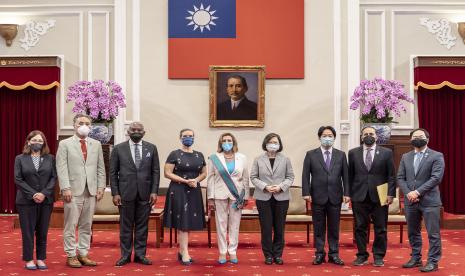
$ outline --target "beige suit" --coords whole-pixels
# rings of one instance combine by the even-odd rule
[[[86,138],[87,152],[87,160],[84,160],[79,139],[76,135],[61,141],[58,148],[56,159],[57,172],[61,191],[70,189],[72,193],[72,198],[71,202],[64,202],[64,230],[63,234],[64,244],[64,249],[68,257],[72,257],[76,256],[76,248],[80,256],[86,256],[90,247],[90,243],[92,219],[94,213],[97,190],[105,188],[105,168],[103,158],[102,148],[100,142],[91,138]],[[78,227],[79,240],[77,246],[75,235],[76,227]]]
[[[235,201],[234,197],[230,192],[220,175],[218,171],[214,166],[212,161],[208,159],[207,193],[208,199],[215,199],[216,219],[215,218],[216,224],[218,244],[219,251],[221,255],[226,255],[227,252],[231,255],[236,255],[238,243],[238,239],[241,216],[241,210],[235,210],[232,206]],[[230,175],[237,189],[239,194],[245,189],[245,195],[244,199],[248,199],[250,191],[249,184],[249,175],[247,167],[247,159],[243,154],[237,153],[235,155],[235,166],[234,170]],[[223,153],[216,153],[225,169],[227,168]],[[229,228],[229,246],[226,237],[226,233]]]

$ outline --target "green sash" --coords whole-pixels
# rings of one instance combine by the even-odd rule
[[[213,164],[218,171],[221,177],[225,183],[230,192],[234,197],[236,200],[233,204],[232,208],[238,209],[242,209],[244,202],[245,190],[243,189],[239,195],[239,193],[234,182],[224,166],[223,165],[216,154],[212,154],[210,157],[211,161],[212,159]]]

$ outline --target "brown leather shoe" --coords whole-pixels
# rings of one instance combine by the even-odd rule
[[[75,268],[80,268],[82,267],[81,263],[78,259],[77,257],[68,257],[67,260],[66,264],[70,267]]]
[[[77,257],[80,263],[85,266],[97,266],[97,263],[94,261],[88,258],[88,256],[79,256]]]

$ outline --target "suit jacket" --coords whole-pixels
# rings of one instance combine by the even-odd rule
[[[207,169],[208,173],[207,178],[207,195],[208,199],[228,199],[235,200],[234,196],[230,193],[228,188],[213,163],[209,158],[207,165]],[[240,195],[242,190],[245,190],[245,195],[244,199],[248,199],[250,194],[249,181],[249,175],[247,167],[247,161],[246,156],[240,153],[235,153],[235,169],[230,175]],[[225,169],[226,167],[227,169],[225,159],[223,153],[215,153],[218,157]]]
[[[233,112],[230,99],[217,105],[217,119],[220,120],[257,120],[258,117],[257,112],[257,104],[251,101],[244,97],[244,98]]]
[[[399,186],[405,196],[404,197],[404,201],[406,205],[414,204],[409,202],[406,195],[410,192],[416,190],[420,193],[419,202],[421,205],[429,207],[442,205],[440,196],[439,185],[441,182],[444,174],[445,164],[443,154],[439,152],[427,148],[419,165],[417,174],[414,173],[414,159],[415,151],[411,151],[407,153],[403,154],[400,164],[397,178]]]
[[[392,150],[377,145],[370,171],[368,171],[365,165],[363,155],[363,146],[360,146],[349,151],[349,187],[351,200],[355,202],[363,202],[365,199],[368,193],[372,202],[379,202],[379,198],[376,187],[381,184],[388,183],[388,196],[396,197],[395,171]]]
[[[138,195],[141,200],[149,200],[151,193],[158,194],[160,175],[160,169],[158,153],[155,145],[145,141],[142,141],[142,149],[141,162],[138,169],[136,167],[132,155],[128,140],[115,146],[111,154],[110,163],[110,179],[112,195],[120,195],[123,201],[130,201],[135,200]]]
[[[105,166],[103,158],[102,148],[100,142],[89,137],[87,139],[87,160],[85,161],[83,156],[79,139],[77,136],[73,136],[64,140],[60,141],[56,157],[56,163],[60,189],[71,189],[73,196],[79,196],[83,193],[87,184],[90,195],[95,196],[98,188],[104,189],[106,185],[106,179]]]
[[[40,192],[46,196],[43,203],[48,204],[52,204],[54,201],[54,189],[56,182],[57,174],[56,176],[55,160],[53,156],[49,154],[41,155],[39,169],[36,171],[30,154],[19,154],[15,159],[14,171],[15,177],[15,183],[18,189],[16,196],[16,204],[21,205],[31,205],[36,204],[33,199],[33,195]]]
[[[307,152],[304,161],[302,176],[302,196],[311,196],[314,203],[322,205],[327,203],[329,199],[331,204],[337,205],[342,203],[343,196],[349,196],[348,166],[346,156],[344,152],[333,148],[330,164],[330,169],[328,170],[320,147]]]
[[[265,201],[268,200],[273,196],[277,201],[290,200],[289,188],[292,184],[294,180],[294,174],[290,160],[290,159],[285,156],[281,153],[277,153],[275,159],[274,164],[272,169],[267,153],[264,153],[256,158],[255,159],[251,168],[250,177],[251,181],[255,187],[254,198]],[[265,190],[265,187],[271,185],[279,185],[281,192],[272,195],[272,194]]]

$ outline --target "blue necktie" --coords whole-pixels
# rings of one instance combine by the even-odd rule
[[[414,167],[414,172],[416,176],[417,173],[419,168],[419,164],[420,164],[422,158],[423,152],[419,152],[415,154]]]

